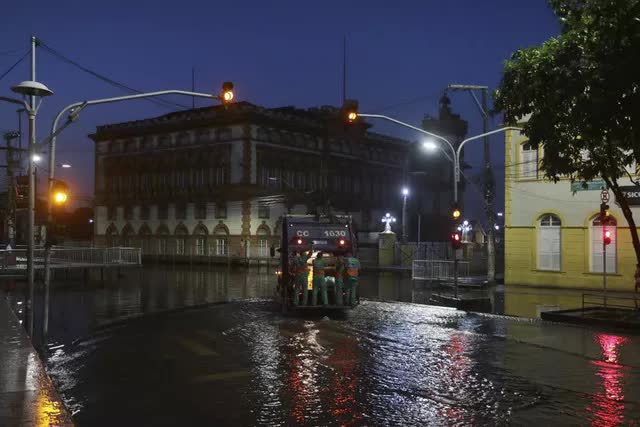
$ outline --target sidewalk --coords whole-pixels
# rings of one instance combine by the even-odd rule
[[[26,333],[6,301],[3,295],[0,295],[0,426],[73,426],[71,417],[64,406],[60,397],[56,391]]]

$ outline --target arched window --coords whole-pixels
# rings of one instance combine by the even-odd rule
[[[167,247],[168,237],[170,233],[168,227],[163,224],[158,227],[156,231],[157,241],[157,251],[158,255],[167,255]]]
[[[193,234],[195,238],[195,254],[201,256],[206,255],[206,240],[208,232],[205,226],[199,223],[195,228]]]
[[[175,236],[175,247],[177,255],[185,255],[185,240],[188,235],[188,231],[183,224],[179,224],[176,228],[174,232]]]
[[[118,231],[116,227],[112,222],[107,229],[105,233],[106,237],[106,243],[107,247],[114,247],[118,245]]]
[[[617,273],[617,250],[616,246],[617,238],[617,222],[615,218],[610,216],[607,224],[604,228],[598,215],[592,219],[591,226],[591,233],[590,264],[591,272],[598,273],[602,273],[604,260],[603,251],[603,234],[608,231],[611,240],[610,244],[606,246],[606,271],[609,273]]]
[[[561,221],[556,215],[550,214],[545,214],[539,219],[538,230],[537,261],[537,269],[541,270],[560,271],[561,267]]]
[[[269,240],[270,232],[269,228],[264,220],[257,230],[258,244],[258,253],[259,257],[263,257],[264,258],[269,257],[270,253],[269,246]]]
[[[528,142],[521,145],[521,178],[530,179],[534,179],[538,177],[538,145]]]
[[[215,246],[210,249],[210,253],[214,254],[217,256],[228,256],[228,241],[229,231],[227,227],[221,221],[214,230],[214,240]]]

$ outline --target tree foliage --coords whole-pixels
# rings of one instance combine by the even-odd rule
[[[545,153],[540,167],[550,179],[556,180],[563,175],[578,180],[604,179],[615,195],[631,228],[634,247],[640,264],[640,244],[631,211],[619,185],[619,179],[627,177],[637,184],[637,167],[630,170],[630,165],[640,164],[640,0],[550,0],[549,4],[561,22],[561,34],[548,40],[541,45],[516,51],[505,64],[500,88],[496,93],[496,108],[504,113],[506,122],[515,122],[528,116],[523,132],[532,143],[541,145]]]

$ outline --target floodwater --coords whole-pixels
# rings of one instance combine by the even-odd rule
[[[486,311],[524,316],[520,318],[493,314],[473,313],[422,304],[450,289],[434,289],[397,274],[365,274],[362,279],[362,305],[346,314],[324,313],[313,316],[281,316],[278,305],[271,302],[275,282],[272,270],[157,266],[123,271],[124,276],[92,281],[70,280],[55,284],[51,299],[51,322],[43,351],[52,377],[79,425],[423,425],[518,424],[638,425],[640,408],[640,336],[549,323],[532,318],[548,308],[574,308],[580,305],[581,293],[523,289],[506,292],[500,289],[462,291],[463,296],[487,298]],[[187,311],[179,309],[208,303],[226,303]],[[20,291],[12,291],[12,300],[18,309]]]

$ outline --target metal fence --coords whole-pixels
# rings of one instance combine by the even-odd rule
[[[51,268],[77,268],[97,266],[108,266],[141,265],[141,252],[140,248],[127,248],[123,247],[101,248],[77,248],[53,247],[51,250]],[[0,250],[0,269],[5,270],[26,270],[27,264],[27,251],[24,249],[15,249],[11,250]],[[34,249],[34,268],[39,269],[44,268],[45,254],[45,249],[39,248]]]
[[[412,264],[412,279],[417,280],[451,280],[454,278],[455,266],[454,261],[450,260],[414,260]],[[458,261],[457,270],[459,278],[469,277],[469,262],[465,261]]]

